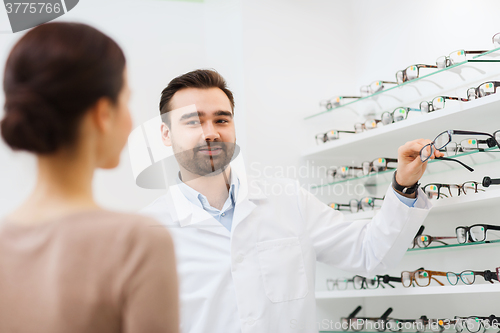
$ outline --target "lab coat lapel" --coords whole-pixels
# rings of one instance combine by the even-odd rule
[[[175,214],[172,214],[174,221],[182,227],[197,227],[207,231],[226,236],[230,236],[230,232],[206,211],[187,200],[178,187],[178,185],[174,185],[169,188],[169,209]]]

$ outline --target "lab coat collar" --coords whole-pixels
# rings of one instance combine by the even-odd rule
[[[189,201],[183,194],[176,183],[168,189],[167,199],[171,204],[168,206],[175,210],[175,214],[171,214],[174,221],[182,227],[191,226],[195,224],[200,227],[217,227],[221,226],[228,234],[229,232],[222,225],[207,212],[203,209]],[[233,218],[232,226],[231,230],[234,230],[238,223],[251,213],[256,206],[253,201],[267,198],[262,188],[262,184],[256,180],[249,180],[245,172],[239,172],[231,164],[231,170],[240,181]],[[216,230],[220,228],[209,228],[212,230]]]

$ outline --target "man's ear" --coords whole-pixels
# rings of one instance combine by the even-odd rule
[[[171,132],[166,123],[162,122],[161,127],[161,133],[162,141],[164,145],[169,147],[172,146],[171,139]]]

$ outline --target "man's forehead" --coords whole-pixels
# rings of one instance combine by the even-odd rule
[[[184,118],[199,117],[203,117],[218,116],[223,115],[232,116],[231,110],[226,110],[218,108],[214,108],[202,109],[198,108],[196,104],[192,104],[170,111],[171,115],[178,119],[182,120]]]
[[[185,88],[176,92],[172,97],[170,104],[172,109],[178,109],[190,105],[195,104],[199,110],[208,112],[216,109],[218,110],[222,110],[226,109],[231,110],[231,102],[225,93],[220,88]]]

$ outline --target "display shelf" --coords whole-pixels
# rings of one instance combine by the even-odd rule
[[[483,192],[465,195],[432,201],[432,207],[429,213],[429,216],[433,216],[434,214],[459,213],[463,211],[474,209],[481,210],[500,206],[500,189],[490,189]],[[351,214],[345,214],[346,220],[350,221],[373,218],[378,210],[373,211],[367,211]],[[479,243],[461,244],[457,244],[446,246],[438,246],[427,248],[429,250],[439,248],[446,248],[458,246],[470,246],[480,244],[483,242],[477,242]],[[490,243],[495,243],[495,241],[491,241]]]
[[[460,247],[460,248],[464,248],[481,245],[483,246],[486,245],[500,245],[500,240],[493,240],[491,241],[475,242],[471,243],[459,244],[453,244],[447,245],[433,246],[425,248],[420,248],[408,249],[406,253],[410,253],[419,252],[426,251],[424,252],[440,249],[448,249]]]
[[[374,94],[354,100],[329,110],[325,110],[303,118],[307,120],[332,112],[336,112],[346,110],[352,111],[358,114],[362,114],[367,108],[372,109],[377,113],[401,106],[409,106],[416,102],[418,103],[428,97],[433,97],[442,93],[443,89],[456,89],[467,84],[472,81],[478,81],[500,73],[500,60],[495,58],[491,59],[493,50],[489,52],[490,57],[480,57],[459,63],[443,69],[423,69],[422,72],[427,71],[431,72],[413,80],[388,88]],[[463,96],[465,97],[466,91],[469,86],[465,86]]]
[[[500,123],[496,120],[499,118],[500,98],[500,93],[455,105],[451,105],[441,110],[409,118],[403,121],[360,133],[355,134],[306,149],[301,155],[303,158],[330,161],[335,160],[337,165],[354,163],[359,164],[363,161],[394,154],[402,143],[420,138],[434,139],[441,132],[450,129],[472,130],[490,133],[500,129]]]
[[[472,167],[479,165],[500,161],[500,149],[496,147],[485,149],[485,152],[475,151],[459,154],[452,156],[448,156],[451,158],[458,159],[464,163]],[[392,180],[394,169],[388,169],[388,170],[376,173],[350,178],[343,179],[318,185],[311,185],[310,189],[313,189],[350,182],[357,182],[362,181],[369,185],[378,185],[389,184]],[[428,163],[428,175],[434,175],[443,172],[447,172],[454,169],[460,169],[464,167],[456,162],[437,160],[430,160]]]
[[[316,299],[328,299],[351,298],[376,297],[408,296],[421,295],[441,295],[454,294],[485,293],[500,292],[500,284],[478,284],[476,285],[438,286],[422,287],[416,287],[406,288],[402,287],[390,288],[380,288],[369,290],[353,290],[331,291],[316,291]]]

